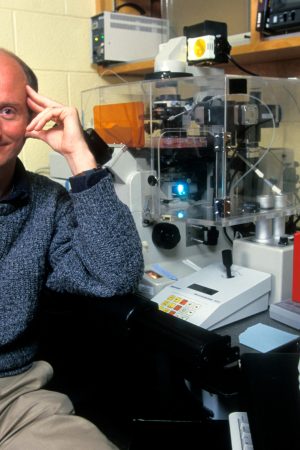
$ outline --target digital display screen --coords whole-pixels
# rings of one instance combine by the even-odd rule
[[[194,283],[188,286],[188,288],[189,288],[196,291],[206,294],[210,295],[214,295],[214,294],[218,293],[218,291],[201,285]]]

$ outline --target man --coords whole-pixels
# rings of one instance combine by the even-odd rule
[[[130,292],[137,283],[143,270],[143,265],[140,241],[129,210],[116,196],[110,175],[104,169],[97,169],[96,162],[86,143],[76,109],[57,103],[37,93],[37,83],[35,75],[27,65],[13,54],[0,48],[0,446],[4,449],[33,450],[104,449],[115,448],[96,427],[83,419],[73,415],[73,408],[68,398],[60,394],[41,389],[52,377],[52,369],[46,361],[35,362],[36,343],[31,327],[35,319],[40,291],[46,286],[54,290],[104,297]],[[65,157],[73,174],[71,179],[72,193],[68,194],[62,187],[47,178],[26,171],[18,157],[26,138],[40,139]]]

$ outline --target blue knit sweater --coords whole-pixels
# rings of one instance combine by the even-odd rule
[[[40,293],[45,286],[60,292],[65,291],[103,297],[107,297],[128,292],[134,288],[142,274],[143,262],[140,241],[130,211],[116,196],[110,176],[106,176],[91,187],[78,193],[69,194],[63,187],[43,176],[27,172],[21,167],[26,177],[27,187],[23,190],[19,188],[9,201],[1,201],[0,206],[0,376],[17,374],[27,369],[35,358],[36,342],[27,331],[35,319]]]

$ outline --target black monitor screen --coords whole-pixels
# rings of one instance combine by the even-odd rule
[[[270,0],[270,11],[273,13],[280,12],[293,9],[300,9],[300,1],[294,0]]]
[[[197,290],[196,291],[210,295],[213,295],[217,293],[218,291],[195,283],[192,284],[187,287],[193,290]]]

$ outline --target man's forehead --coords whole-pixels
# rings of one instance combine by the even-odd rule
[[[13,57],[8,54],[4,52],[0,51],[0,79],[3,78],[8,78],[8,80],[12,78],[17,78],[19,83],[23,83],[26,84],[27,80],[26,81],[26,76],[23,69],[18,62]]]
[[[14,106],[18,108],[27,108],[27,102],[26,81],[21,76],[16,73],[12,71],[7,71],[3,68],[0,67],[0,104],[3,108],[3,106]],[[0,65],[1,67],[1,58],[0,60]]]

